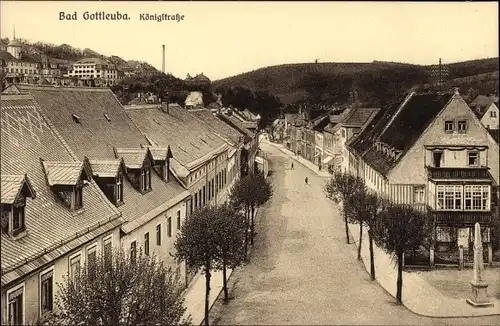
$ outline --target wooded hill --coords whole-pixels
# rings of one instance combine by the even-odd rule
[[[215,88],[242,87],[257,91],[266,91],[276,96],[285,104],[300,102],[325,103],[337,102],[342,103],[350,100],[353,94],[357,95],[357,99],[366,102],[375,102],[383,105],[386,102],[413,87],[422,87],[426,84],[435,82],[430,75],[430,66],[425,66],[391,62],[374,61],[370,63],[313,63],[289,64],[267,67],[212,82]],[[482,93],[491,93],[498,92],[498,75],[499,65],[498,58],[491,58],[454,63],[447,65],[449,73],[445,87],[459,86],[462,93],[466,92],[470,87],[477,89]]]

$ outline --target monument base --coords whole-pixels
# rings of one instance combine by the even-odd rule
[[[472,291],[471,296],[470,298],[466,299],[467,303],[477,308],[486,307],[490,307],[494,306],[494,303],[490,302],[487,297],[487,290],[488,284],[484,282],[479,282],[471,281],[470,283],[472,287]]]

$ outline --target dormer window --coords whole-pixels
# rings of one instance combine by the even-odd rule
[[[458,126],[458,132],[461,133],[466,133],[467,131],[467,121],[465,120],[462,120],[458,121],[457,128]]]
[[[90,176],[85,168],[85,164],[89,162],[85,159],[86,163],[73,161],[69,162],[45,161],[41,159],[47,182],[51,188],[58,196],[64,205],[74,211],[79,210],[83,208],[83,187],[85,186],[84,181],[90,180]]]
[[[125,167],[127,177],[130,182],[138,191],[142,193],[150,191],[152,189],[151,182],[151,168],[154,167],[154,160],[151,151],[147,148],[120,148],[122,149],[115,148],[115,156],[122,159]]]
[[[1,175],[1,187],[2,191],[1,196],[1,221],[2,231],[8,234],[15,236],[25,230],[26,226],[25,216],[26,202],[27,197],[35,198],[35,192],[29,180],[26,175]]]

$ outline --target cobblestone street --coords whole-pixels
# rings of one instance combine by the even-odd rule
[[[355,246],[345,244],[345,231],[341,216],[333,203],[326,199],[323,190],[324,180],[296,161],[294,170],[290,170],[292,160],[279,150],[267,144],[261,144],[262,150],[268,153],[272,181],[274,185],[274,196],[268,204],[260,209],[257,221],[257,235],[250,263],[234,271],[229,283],[230,290],[234,299],[225,304],[219,299],[211,310],[212,324],[226,325],[275,324],[388,324],[392,325],[441,324],[445,325],[498,324],[499,316],[471,318],[431,318],[419,316],[400,306],[395,305],[395,299],[384,291],[376,282],[371,282],[362,264],[357,261]],[[304,177],[309,178],[309,185],[305,185]]]

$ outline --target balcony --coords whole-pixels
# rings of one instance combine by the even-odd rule
[[[491,180],[491,177],[488,171],[489,168],[485,167],[476,167],[472,168],[466,167],[462,168],[448,167],[435,167],[427,166],[428,175],[429,179],[435,180],[458,179],[467,179],[472,180],[476,179],[485,180]]]
[[[492,224],[492,212],[488,211],[435,211],[429,208],[429,213],[434,219],[436,225],[457,226],[474,226],[476,222],[480,223],[482,227]]]

